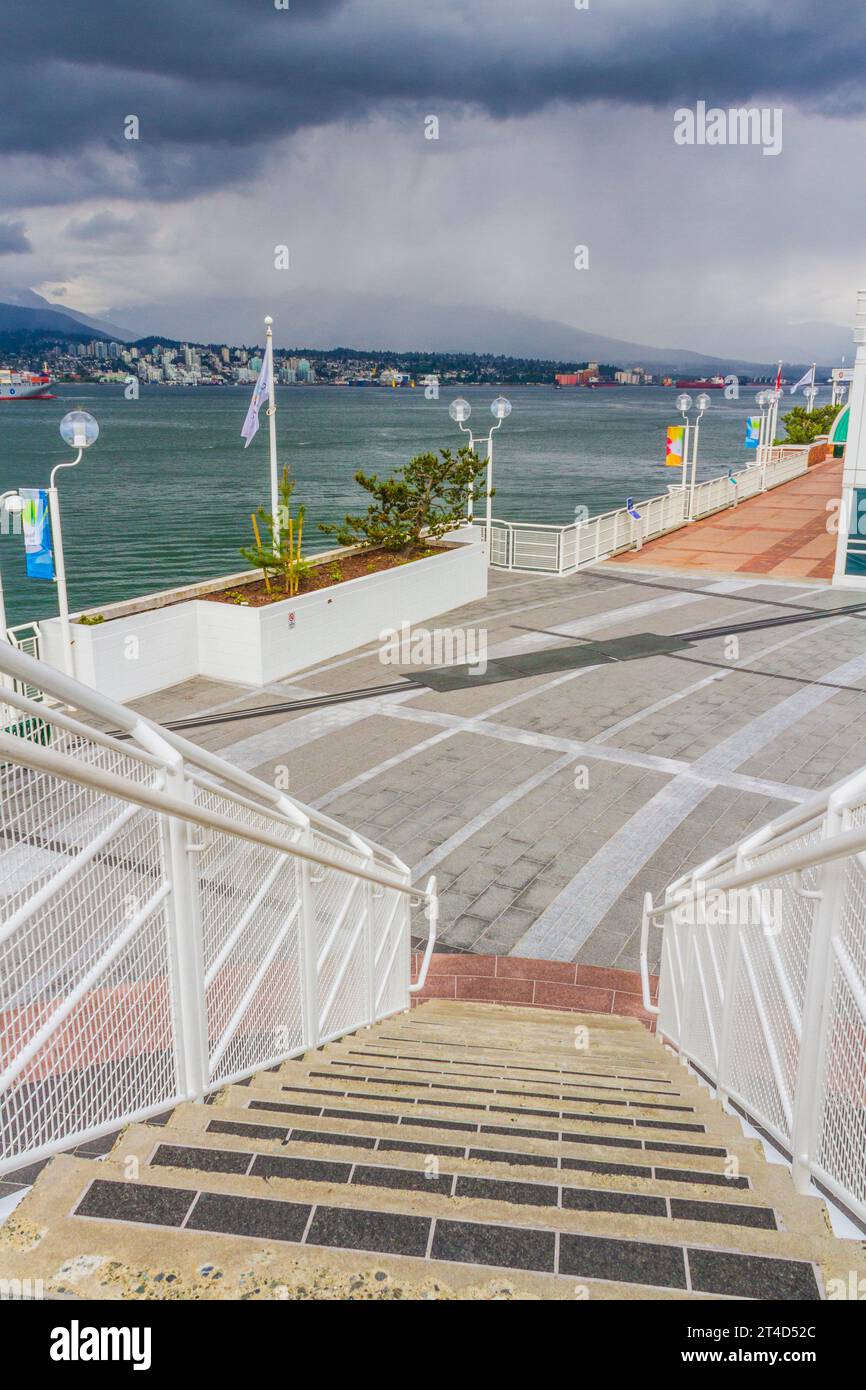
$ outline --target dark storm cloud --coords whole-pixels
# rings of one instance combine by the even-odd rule
[[[10,221],[8,222],[0,222],[0,255],[27,253],[33,249],[22,221]]]
[[[232,183],[254,172],[270,142],[306,127],[342,120],[359,122],[376,113],[423,106],[433,112],[470,105],[496,118],[529,115],[557,102],[578,106],[597,100],[658,107],[694,103],[793,102],[833,114],[854,115],[866,110],[866,11],[851,6],[840,24],[810,0],[737,0],[590,0],[590,10],[577,13],[568,0],[440,0],[434,4],[388,0],[291,0],[287,11],[266,0],[157,0],[118,6],[114,0],[42,0],[38,7],[17,6],[4,18],[0,73],[4,112],[3,147],[6,155],[76,157],[103,153],[102,188],[122,195],[173,198]],[[123,139],[123,119],[129,113],[141,118],[140,141]],[[39,201],[65,200],[55,181]]]

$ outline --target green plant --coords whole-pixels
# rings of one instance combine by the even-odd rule
[[[288,469],[284,468],[278,485],[279,503],[276,516],[261,508],[251,517],[256,544],[252,547],[240,549],[240,553],[251,565],[264,571],[266,588],[270,589],[271,574],[280,582],[286,595],[297,595],[300,582],[309,575],[311,565],[302,558],[301,547],[305,508],[300,506],[295,518],[292,509],[292,496],[295,484]],[[258,522],[263,523],[267,536],[267,543],[262,543]]]
[[[786,439],[773,441],[777,443],[807,444],[813,442],[816,438],[829,432],[835,419],[842,407],[829,404],[813,410],[811,414],[802,406],[797,406],[783,416],[786,433]]]
[[[375,547],[406,554],[425,540],[433,540],[448,533],[464,520],[468,495],[472,492],[476,502],[488,498],[481,479],[487,466],[465,445],[455,453],[447,449],[415,456],[391,478],[383,479],[357,471],[354,479],[372,498],[366,514],[358,517],[346,515],[341,523],[320,524],[320,529],[335,536],[341,544]]]
[[[226,598],[236,605],[243,606],[249,606],[249,599],[241,590],[226,591]]]
[[[333,563],[329,568],[329,577],[333,583],[340,583],[343,579],[343,573],[341,565],[338,563]]]
[[[80,617],[77,621],[82,625],[97,625],[103,623],[105,620],[104,614],[86,614]]]

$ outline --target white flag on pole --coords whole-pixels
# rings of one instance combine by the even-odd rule
[[[809,384],[813,384],[814,367],[810,367],[802,377],[790,389],[790,394],[794,394],[801,386],[805,386]]]
[[[245,441],[245,448],[249,446],[259,429],[259,412],[262,404],[268,394],[270,385],[269,368],[269,354],[266,352],[242,429],[241,434]]]

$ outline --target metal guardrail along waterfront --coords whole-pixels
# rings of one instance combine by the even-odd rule
[[[792,1158],[794,1182],[805,1193],[813,1179],[862,1223],[866,1222],[866,770],[790,812],[670,885],[660,907],[646,896],[642,928],[641,963],[645,1007],[658,1015],[658,1028],[708,1079]],[[648,938],[652,926],[663,929],[659,1006],[651,1005],[648,970]]]
[[[434,878],[422,893],[412,888],[409,870],[396,856],[222,760],[0,641],[0,791],[0,1173],[157,1113],[408,1007],[411,993],[422,986],[435,939],[438,908]],[[419,983],[410,987],[410,907],[423,902],[430,926]],[[125,732],[124,741],[100,731],[99,723]]]
[[[688,492],[680,489],[635,504],[641,520],[635,520],[625,508],[598,515],[586,521],[562,525],[507,521],[494,518],[491,523],[490,563],[494,568],[545,572],[560,575],[571,573],[689,524],[687,513]],[[809,448],[799,447],[775,447],[765,465],[743,469],[696,484],[691,520],[698,520],[782,484],[807,471]],[[486,524],[480,521],[478,528],[486,540]]]

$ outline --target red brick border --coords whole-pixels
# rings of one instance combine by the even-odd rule
[[[601,1013],[639,1018],[651,1031],[655,1031],[655,1018],[643,1008],[640,973],[617,969],[505,956],[442,953],[433,954],[424,988],[412,1001],[436,998],[509,1004],[543,1008]],[[422,954],[413,953],[413,979],[417,978]],[[658,999],[658,977],[650,976],[653,1003]]]

